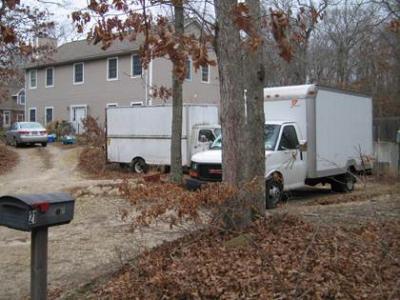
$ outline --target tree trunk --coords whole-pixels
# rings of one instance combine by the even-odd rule
[[[264,132],[265,117],[264,112],[264,99],[265,69],[263,64],[264,58],[264,46],[259,46],[256,50],[247,52],[244,67],[244,74],[246,74],[245,87],[246,91],[247,115],[246,125],[247,129],[247,140],[245,141],[246,149],[246,156],[250,158],[246,161],[245,176],[247,182],[252,182],[252,187],[251,192],[248,196],[252,207],[252,213],[260,214],[264,214],[265,208],[265,155]],[[257,34],[261,37],[261,25],[259,21],[261,17],[261,6],[260,1],[252,0],[247,0],[250,14]]]
[[[182,169],[182,151],[181,147],[182,129],[183,90],[182,86],[182,82],[180,78],[178,78],[176,70],[179,66],[179,62],[173,62],[172,87],[172,124],[171,147],[171,181],[177,183],[182,183],[183,174]],[[178,36],[182,36],[184,32],[184,10],[183,5],[181,0],[180,3],[174,4],[175,26],[175,34]]]
[[[263,124],[264,120],[263,109],[263,90],[258,88],[259,85],[263,87],[264,81],[264,74],[259,54],[249,54],[249,59],[245,61],[239,29],[234,22],[232,10],[237,4],[237,0],[222,0],[214,2],[217,22],[216,31],[216,51],[217,55],[220,81],[221,108],[222,144],[222,157],[223,181],[238,189],[238,193],[225,209],[225,226],[240,228],[246,226],[251,222],[254,211],[261,212],[264,206],[264,202],[260,203],[260,196],[264,189],[264,148],[264,142],[260,148],[260,141],[263,141]],[[257,90],[247,91],[250,101],[245,105],[244,88],[244,82],[261,76],[263,80],[256,79],[256,83],[250,85],[246,82],[250,89],[257,85]],[[246,187],[254,179],[256,190],[255,194]],[[252,67],[251,76],[245,76],[244,71],[248,72]],[[250,123],[246,124],[246,106],[248,121],[252,119]],[[245,67],[246,63],[251,63],[254,65]],[[255,1],[259,6],[259,1]]]

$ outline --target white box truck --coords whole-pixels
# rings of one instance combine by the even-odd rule
[[[300,188],[307,184],[330,183],[333,190],[342,192],[351,191],[354,187],[355,178],[352,174],[371,167],[364,158],[373,156],[372,125],[372,99],[367,96],[314,85],[301,85],[284,87],[268,88],[264,90],[265,100],[264,104],[265,114],[265,143],[266,171],[265,175],[267,186],[267,207],[274,207],[281,198],[284,191]],[[206,181],[221,180],[221,138],[212,143],[210,150],[195,154],[192,158],[190,174],[192,178],[186,183],[191,187],[195,187]]]
[[[111,107],[106,109],[106,137],[107,141],[106,145],[107,159],[110,162],[117,162],[123,164],[130,164],[135,172],[141,173],[146,171],[148,165],[162,165],[166,166],[170,165],[171,132],[172,118],[172,105],[163,105],[161,106]],[[188,166],[192,155],[198,152],[208,149],[210,144],[220,133],[218,109],[217,105],[183,105],[182,152],[182,166]]]

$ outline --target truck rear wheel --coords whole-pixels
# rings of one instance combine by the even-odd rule
[[[266,207],[267,209],[271,209],[276,208],[278,202],[282,200],[283,191],[283,187],[282,183],[277,180],[273,178],[266,180]]]
[[[336,192],[343,193],[350,192],[354,190],[354,185],[356,181],[354,176],[350,173],[346,173],[346,174],[339,175],[334,177],[331,182],[331,186],[332,190]]]
[[[148,166],[142,158],[137,158],[132,161],[132,169],[135,173],[142,174],[147,172],[148,170]]]

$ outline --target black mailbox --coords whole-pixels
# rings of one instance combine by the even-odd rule
[[[69,194],[63,193],[51,193],[47,194],[24,195],[6,196],[0,197],[0,225],[19,230],[26,231],[41,227],[46,227],[60,225],[68,223],[72,220],[74,212],[74,200]]]

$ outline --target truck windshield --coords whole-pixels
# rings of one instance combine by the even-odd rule
[[[220,134],[211,145],[210,148],[212,150],[221,150],[222,148],[222,137]]]
[[[264,128],[264,136],[265,146],[265,150],[274,150],[276,145],[277,140],[279,135],[280,129],[281,126],[279,125],[266,124]]]
[[[280,130],[280,125],[278,125],[267,124],[264,128],[265,150],[274,150],[276,145]],[[221,150],[222,148],[222,136],[220,135],[212,144],[210,147],[211,150]]]

